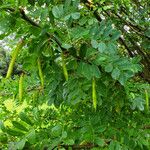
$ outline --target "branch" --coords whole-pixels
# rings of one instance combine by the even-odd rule
[[[30,18],[26,15],[23,9],[20,9],[20,12],[22,16],[21,18],[28,22],[30,24],[36,27],[41,28],[41,26],[35,22]],[[66,49],[62,47],[62,44],[58,38],[55,34],[51,35],[50,33],[46,32],[47,37],[52,38],[53,38],[53,39],[62,50],[65,51]]]
[[[134,40],[130,40],[130,43],[134,46],[136,46],[137,51],[138,49],[139,54],[143,56],[143,61],[142,63],[146,69],[149,69],[150,68],[149,65],[149,60],[147,56],[138,45],[134,42],[132,41]],[[137,25],[132,24],[131,22],[126,22],[128,21],[123,20],[121,16],[116,14],[116,17],[122,21],[123,21],[128,25],[132,26],[132,30],[133,28],[135,32],[136,29],[136,33],[141,36],[141,35],[146,38],[150,39],[149,37],[144,35],[143,33],[139,33],[139,31],[141,32],[144,30],[142,29]],[[119,41],[125,48],[127,50],[130,57],[134,57],[134,53],[132,53],[132,48],[134,47],[130,48],[126,43],[125,40],[121,37],[120,36]],[[98,12],[95,12],[93,13],[96,19],[97,19],[100,23],[102,19],[101,19],[99,14],[98,13]],[[114,14],[111,13],[113,12],[110,12],[103,10],[103,12],[107,15],[105,16],[111,17],[113,15],[114,18]],[[90,11],[91,11],[90,2],[88,5],[86,0],[86,4],[84,0],[82,0],[82,1],[89,10]],[[144,71],[144,75],[143,78],[147,81],[149,82],[149,79],[148,81],[145,73]],[[96,3],[98,6],[102,7],[104,6],[102,6],[98,3]],[[144,61],[145,59],[145,63]]]
[[[127,50],[130,57],[134,57],[134,55],[131,51],[129,47],[127,45],[125,41],[122,37],[119,37],[120,44],[121,42],[123,46],[124,44],[125,49]]]
[[[28,22],[30,24],[36,27],[41,28],[40,25],[35,22],[25,14],[24,10],[21,8],[19,9],[21,16],[22,14],[21,18]]]
[[[150,129],[150,125],[145,125],[141,128],[144,129]]]
[[[134,56],[131,51],[129,47],[127,45],[124,39],[120,37],[119,36],[119,41],[123,46],[124,44],[125,49],[127,50],[130,57],[134,57]],[[99,14],[97,10],[95,10],[93,14],[94,14],[95,18],[100,22],[102,21],[102,19]],[[84,3],[89,10],[90,10],[91,6],[90,8],[90,3],[88,4],[89,3]],[[106,12],[109,17],[110,15],[110,14]],[[84,2],[83,0],[82,2]]]
[[[24,10],[22,9],[24,8],[20,8],[19,11],[22,19],[29,23],[31,25],[38,28],[42,28],[39,24],[34,21],[29,17],[26,15]],[[56,35],[51,35],[50,33],[46,32],[47,37],[52,38],[63,51],[67,50],[66,49],[62,47],[62,44]],[[15,9],[13,8],[4,8],[2,9],[10,13],[16,12],[15,11]]]
[[[150,40],[150,37],[142,33],[140,33],[144,31],[145,30],[139,27],[139,26],[134,24],[129,21],[124,20],[120,15],[114,12],[112,13],[116,16],[123,22],[127,25],[131,27],[129,28],[132,28],[137,34],[146,38]]]

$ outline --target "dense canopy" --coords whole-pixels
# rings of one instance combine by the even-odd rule
[[[0,38],[1,42],[0,49],[0,149],[11,149],[15,150],[20,149],[39,150],[46,149],[50,150],[54,149],[65,150],[88,149],[97,150],[101,149],[108,150],[148,150],[150,147],[150,109],[149,111],[150,81],[150,4],[148,0],[45,0],[0,0]]]

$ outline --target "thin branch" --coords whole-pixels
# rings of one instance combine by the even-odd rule
[[[145,54],[140,46],[134,41],[136,41],[132,36],[132,38],[128,36],[129,39],[133,46],[134,48],[135,46],[135,48],[139,53],[139,54],[143,56],[144,59],[145,57],[145,59],[148,64],[150,64],[150,58],[147,57],[147,54]]]
[[[120,15],[114,12],[112,13],[116,16],[123,22],[131,28],[139,35],[144,37],[150,40],[150,37],[142,33],[142,32],[145,30],[139,27],[139,26],[134,24],[129,21],[124,20]]]
[[[34,21],[29,17],[26,15],[24,10],[22,9],[24,8],[20,8],[19,11],[22,19],[29,23],[31,25],[35,27],[42,28],[39,24]],[[51,38],[53,38],[53,39],[58,45],[62,50],[66,50],[66,49],[62,47],[62,45],[57,36],[53,35],[51,35],[51,34],[47,32],[46,35]],[[3,10],[4,10],[11,13],[15,12],[15,9],[11,8],[3,8]]]
[[[122,37],[119,37],[119,40],[122,45],[124,45],[125,49],[127,50],[130,57],[134,57],[134,55],[131,51],[129,47],[127,45],[125,41]]]
[[[25,14],[24,10],[21,8],[19,9],[21,16],[22,14],[21,18],[28,22],[30,24],[36,27],[41,28],[40,25],[35,22]]]

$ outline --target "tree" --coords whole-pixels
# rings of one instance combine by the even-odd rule
[[[0,14],[0,19],[1,39],[11,35],[15,35],[15,45],[12,53],[6,78],[2,77],[0,85],[0,102],[3,112],[1,116],[1,139],[3,148],[7,147],[17,149],[103,149],[149,149],[150,145],[149,132],[149,83],[150,70],[149,49],[149,40],[150,36],[149,31],[148,14],[149,16],[148,2],[143,0],[142,2],[131,0],[122,1],[98,0],[80,0],[67,0],[63,1],[57,0],[30,0],[16,1],[9,0],[5,1],[1,1]],[[17,75],[11,78],[15,62],[21,64],[23,70],[20,76]]]

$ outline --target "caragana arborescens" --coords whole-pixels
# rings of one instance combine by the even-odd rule
[[[149,129],[149,90],[149,59],[148,55],[149,46],[148,42],[149,40],[148,7],[148,2],[144,0],[136,2],[132,0],[124,1],[113,1],[105,0],[101,1],[95,0],[90,1],[68,0],[63,1],[57,0],[38,0],[9,1],[8,0],[0,2],[0,39],[9,38],[9,47],[13,49],[6,77],[1,77],[0,88],[0,135],[2,135],[0,139],[0,145],[1,149],[67,149],[129,149],[147,150],[150,148]],[[19,75],[15,75],[11,78],[13,68],[15,64],[21,64],[23,72]],[[11,41],[10,36],[15,34],[15,40]],[[28,76],[23,73],[28,71]]]

